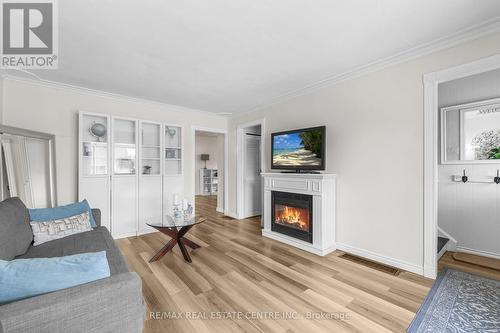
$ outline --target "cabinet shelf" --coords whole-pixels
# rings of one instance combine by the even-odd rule
[[[216,169],[205,169],[203,168],[199,170],[199,184],[200,188],[199,191],[201,195],[216,195],[218,190],[218,178],[217,180],[218,170]]]
[[[109,143],[101,141],[100,141],[82,141],[82,143],[92,144],[93,145],[98,145],[105,146]]]
[[[125,143],[115,142],[114,145],[121,147],[132,148],[136,148],[136,144],[132,143]]]

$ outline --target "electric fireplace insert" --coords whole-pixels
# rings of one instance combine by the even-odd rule
[[[311,243],[313,242],[312,235],[313,215],[312,196],[303,194],[276,191],[272,191],[271,199],[272,211],[271,230],[277,232]]]

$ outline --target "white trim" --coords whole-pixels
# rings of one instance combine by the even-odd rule
[[[500,55],[495,55],[472,62],[436,72],[423,75],[424,91],[424,183],[424,215],[424,222],[423,226],[424,230],[424,249],[423,258],[424,276],[431,278],[435,278],[437,274],[437,206],[438,194],[437,196],[438,174],[437,170],[438,162],[438,114],[438,84],[444,82],[453,80],[500,68]]]
[[[6,81],[16,81],[39,86],[59,89],[79,92],[101,97],[116,99],[135,103],[139,103],[166,108],[172,111],[183,112],[190,112],[207,115],[226,120],[229,117],[221,116],[213,112],[176,105],[161,102],[143,98],[130,96],[117,93],[113,93],[75,85],[42,79],[38,80],[8,74],[4,74],[0,76]]]
[[[217,211],[221,212],[225,212],[228,208],[228,159],[228,131],[225,129],[214,128],[199,126],[191,126],[192,152],[192,165],[191,176],[195,174],[196,154],[195,150],[196,136],[196,131],[201,131],[222,134],[224,135],[224,168],[223,172],[224,176],[224,208],[217,207]],[[195,183],[199,180],[195,179],[192,186],[193,198],[194,203],[195,189]],[[221,205],[218,201],[217,206]]]
[[[228,210],[225,210],[224,213],[225,215],[235,219],[238,219],[238,217],[236,213]]]
[[[238,125],[236,135],[237,133],[237,146],[236,150],[237,156],[237,187],[236,191],[237,207],[237,213],[238,219],[243,219],[251,216],[245,216],[244,211],[244,181],[243,177],[244,161],[243,141],[244,135],[243,130],[246,128],[255,126],[260,125],[261,127],[261,172],[264,172],[266,163],[265,154],[265,118],[261,118],[256,120]],[[263,210],[263,204],[262,207]]]
[[[263,229],[262,232],[262,236],[276,240],[283,243],[320,256],[325,256],[337,249],[335,245],[332,245],[323,249],[315,247],[310,243],[303,241],[297,239],[292,237]]]
[[[448,248],[449,240],[437,255],[437,260],[438,260],[448,251],[450,250]]]
[[[458,244],[457,240],[444,230],[438,226],[438,236],[440,236],[440,234],[446,238],[448,238],[448,242],[446,243],[445,248],[450,251],[454,251],[456,250],[457,242]]]
[[[152,228],[149,230],[140,230],[137,232],[137,236],[139,236],[152,233],[159,232],[158,230]]]
[[[422,275],[424,268],[421,266],[395,259],[356,247],[341,243],[336,243],[337,249],[348,253],[368,259],[397,268],[405,270],[417,274]]]
[[[216,213],[217,212],[224,214],[224,210],[223,207],[217,207],[216,209]]]
[[[116,235],[112,235],[113,239],[119,239],[131,237],[137,237],[138,235],[138,233],[136,232],[131,232],[129,233],[125,233]]]
[[[381,70],[385,68],[443,50],[496,32],[500,31],[500,17],[496,17],[492,19],[456,32],[452,34],[398,53],[358,67],[340,74],[331,74],[320,80],[301,88],[290,91],[273,98],[266,102],[259,105],[254,105],[234,115],[239,116],[263,109],[290,99],[316,91],[326,87],[330,86],[371,73]]]
[[[465,247],[457,246],[456,249],[457,252],[462,252],[476,255],[486,257],[497,259],[500,259],[500,254],[486,251],[472,249]]]

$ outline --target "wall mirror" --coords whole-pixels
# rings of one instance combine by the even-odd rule
[[[441,109],[441,164],[487,163],[500,163],[500,98],[447,107]]]
[[[55,165],[55,137],[54,135],[0,125],[0,172],[0,179],[1,183],[0,194],[2,200],[11,197],[19,197],[25,204],[29,208],[42,208],[53,207],[57,205],[56,190]]]

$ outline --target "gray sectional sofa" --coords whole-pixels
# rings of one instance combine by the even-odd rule
[[[17,254],[14,258],[27,258],[56,257],[88,252],[106,251],[111,274],[110,277],[82,285],[17,301],[0,306],[0,333],[38,332],[63,333],[78,332],[142,332],[145,314],[145,308],[142,292],[142,281],[136,273],[130,271],[108,230],[100,225],[100,211],[95,209],[91,210],[98,227],[90,231],[65,237],[33,247],[30,240],[27,250],[22,244],[26,242],[26,224],[30,229],[28,211],[19,198],[11,198],[0,203],[0,258],[5,259],[13,250]],[[19,237],[20,241],[12,242],[13,237]]]

